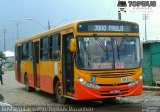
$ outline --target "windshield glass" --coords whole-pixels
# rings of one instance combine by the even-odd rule
[[[123,69],[136,68],[140,66],[140,52],[139,39],[134,37],[114,37],[113,40],[114,40],[113,44],[114,48],[114,53],[115,65],[115,69]]]
[[[131,37],[78,37],[77,40],[77,47],[76,60],[76,64],[78,68],[93,70],[110,69],[123,69],[136,68],[140,66],[140,59],[139,42],[139,38]]]

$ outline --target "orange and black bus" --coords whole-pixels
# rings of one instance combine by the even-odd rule
[[[88,20],[86,21],[78,21],[67,24],[38,34],[30,37],[25,38],[16,42],[16,80],[21,83],[25,85],[27,92],[36,89],[41,90],[56,95],[56,98],[59,103],[65,103],[67,99],[82,100],[98,100],[113,99],[117,97],[134,96],[142,94],[142,77],[140,41],[139,36],[139,28],[138,24],[132,22],[113,20]]]

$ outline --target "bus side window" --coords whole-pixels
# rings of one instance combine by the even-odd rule
[[[18,51],[17,47],[19,46],[15,45],[15,61],[19,60],[18,59]]]
[[[32,42],[29,42],[28,44],[28,48],[27,53],[28,51],[27,55],[28,53],[27,58],[28,60],[32,60],[32,49],[33,45],[32,47]]]
[[[40,56],[41,60],[44,60],[45,61],[49,59],[49,39],[50,38],[46,37],[41,39],[40,52]]]
[[[54,60],[59,60],[60,56],[60,34],[54,34],[56,35],[52,35],[50,39],[50,58]]]
[[[29,42],[23,43],[22,46],[22,60],[32,60],[32,42],[31,41]]]
[[[22,46],[22,60],[27,60],[27,51],[28,43],[23,43]]]

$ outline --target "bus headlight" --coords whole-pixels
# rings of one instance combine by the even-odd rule
[[[90,83],[86,81],[80,77],[77,78],[80,83],[84,86],[90,88],[96,89],[100,89],[100,86],[92,83]]]
[[[142,80],[142,76],[141,75],[138,79],[133,82],[129,83],[128,86],[131,87],[135,86],[136,85]]]

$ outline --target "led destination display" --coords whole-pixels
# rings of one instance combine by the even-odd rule
[[[96,22],[85,22],[78,24],[78,32],[127,32],[131,33],[132,32],[134,33],[139,31],[138,25],[134,23],[128,23],[120,22],[116,21],[118,22],[113,21],[115,22],[109,21],[100,21]]]

